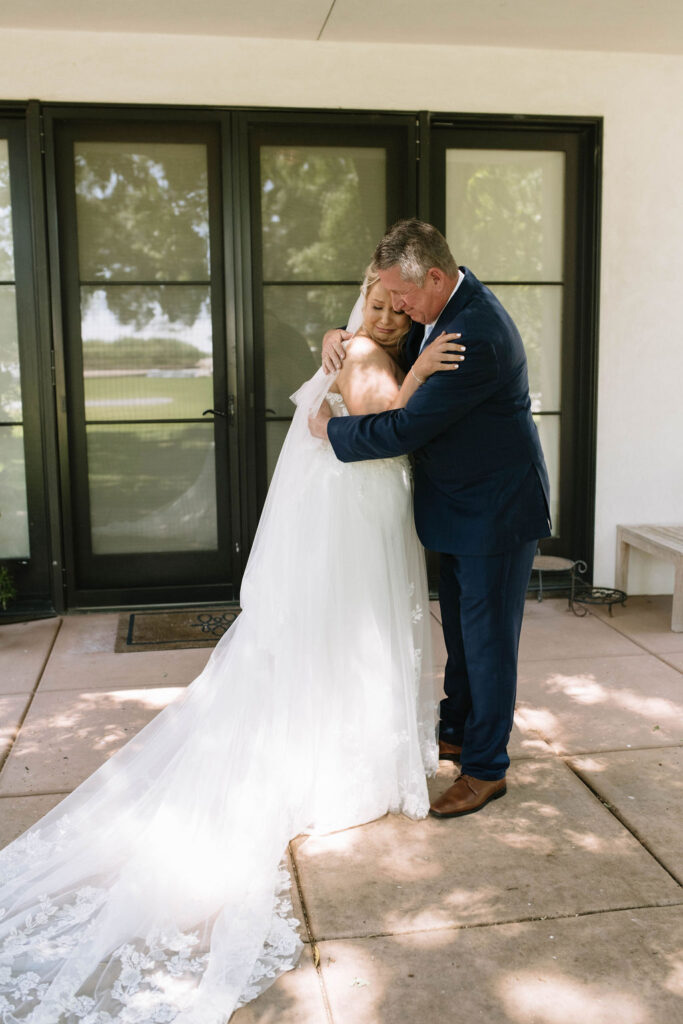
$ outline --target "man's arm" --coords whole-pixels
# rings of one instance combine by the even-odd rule
[[[362,337],[354,339],[347,351],[344,365],[337,378],[337,383],[347,409],[352,415],[360,415],[404,408],[420,386],[436,372],[458,370],[465,357],[461,353],[466,351],[465,346],[455,343],[454,339],[462,337],[459,333],[442,334],[425,349],[406,376],[399,389],[396,378],[396,366],[392,358],[375,343]],[[327,403],[322,403],[319,412],[308,420],[312,435],[326,440],[330,415]]]
[[[447,371],[436,373],[413,395],[405,408],[372,415],[334,418],[327,426],[327,435],[338,458],[345,462],[392,457],[408,453],[420,448],[497,391],[500,385],[499,369],[494,347],[488,342],[473,342],[468,339],[467,356],[456,375]]]

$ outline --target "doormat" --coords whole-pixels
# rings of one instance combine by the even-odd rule
[[[114,652],[120,653],[214,647],[237,617],[241,609],[236,605],[210,608],[205,607],[120,614]]]

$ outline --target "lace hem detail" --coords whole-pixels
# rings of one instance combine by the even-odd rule
[[[254,999],[262,992],[282,973],[290,970],[297,965],[303,949],[303,944],[298,932],[301,922],[294,916],[291,895],[291,878],[284,862],[280,867],[273,916],[270,930],[264,944],[263,952],[256,963],[245,989],[240,996],[237,1006],[242,1006]]]
[[[170,1024],[175,1021],[224,1022],[233,1009],[254,999],[282,973],[295,968],[304,947],[298,933],[299,921],[293,914],[290,877],[284,861],[279,867],[270,928],[247,983],[236,1002],[228,986],[223,994],[211,984],[204,1000],[200,986],[211,956],[199,950],[200,938],[196,931],[153,932],[146,939],[127,942],[115,949],[107,963],[92,972],[79,952],[97,940],[99,913],[106,899],[107,890],[85,886],[63,903],[43,896],[37,908],[25,916],[21,926],[11,930],[0,947],[0,1020],[12,1024],[22,1019],[37,1024]],[[52,977],[51,965],[57,966],[68,957],[68,969]],[[84,974],[85,982],[79,984],[78,973]]]

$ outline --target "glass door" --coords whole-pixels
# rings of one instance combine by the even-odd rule
[[[249,137],[252,231],[257,460],[259,497],[262,502],[294,410],[288,397],[319,368],[322,334],[330,327],[345,325],[358,295],[359,285],[376,245],[388,226],[401,217],[414,216],[416,203],[415,118],[400,117],[347,118],[319,117],[302,126],[302,114],[296,120],[251,124]]]
[[[36,615],[51,614],[50,585],[50,568],[58,554],[51,547],[47,491],[49,468],[43,464],[50,456],[54,420],[48,407],[51,398],[48,381],[49,367],[43,365],[38,338],[37,295],[40,290],[32,233],[31,215],[33,178],[29,171],[27,116],[23,112],[18,116],[0,119],[0,563],[11,575],[17,597],[8,605],[7,615]]]
[[[579,490],[586,466],[592,463],[591,441],[578,412],[589,405],[590,376],[579,376],[583,355],[594,331],[589,322],[589,295],[594,283],[589,262],[582,262],[581,238],[586,232],[586,210],[581,183],[584,156],[581,134],[547,130],[454,127],[439,123],[432,130],[432,185],[434,222],[444,231],[457,262],[466,265],[498,296],[518,326],[527,351],[532,406],[550,475],[553,536],[543,543],[543,551],[590,560],[589,545],[593,525],[588,523],[584,502],[592,496]]]
[[[31,552],[29,534],[23,416],[24,408],[20,367],[13,218],[13,182],[10,177],[10,142],[6,131],[0,139],[0,488],[2,495],[0,510],[0,560],[28,560]]]
[[[235,402],[227,379],[219,125],[172,122],[151,124],[103,121],[66,123],[57,126],[56,147],[67,381],[73,573],[72,604],[130,603],[137,600],[212,599],[234,597],[238,540],[233,528],[236,487],[229,438]]]
[[[60,488],[52,478],[48,498],[61,506],[61,521],[50,526],[54,550],[63,536],[67,605],[74,607],[235,599],[258,516],[293,410],[289,397],[318,367],[324,329],[344,325],[376,243],[391,222],[417,214],[444,230],[456,256],[499,295],[520,326],[529,357],[533,409],[544,444],[553,486],[554,537],[543,543],[545,551],[591,560],[593,529],[600,128],[594,120],[352,112],[52,107],[45,112],[47,204]],[[0,303],[6,311],[0,341],[0,450],[14,519],[0,518],[0,538],[19,560],[38,551],[40,514],[31,516],[32,500],[53,462],[49,416],[29,426],[39,403],[27,399],[34,381],[50,377],[37,344],[21,344],[32,317],[11,312],[13,290],[28,303],[41,265],[6,211],[24,202],[23,223],[31,220],[18,138],[0,150]],[[22,476],[22,448],[32,436],[45,461]],[[62,567],[43,542],[41,565]],[[16,329],[22,354],[21,379],[17,370]],[[40,163],[37,121],[33,157]],[[7,152],[13,176],[7,191]]]
[[[561,353],[564,276],[564,190],[566,153],[559,151],[452,148],[446,149],[446,236],[459,256],[498,297],[517,324],[527,351],[532,409],[548,466],[551,488],[551,516],[555,536],[560,533],[559,500],[560,467],[559,460],[562,407]]]

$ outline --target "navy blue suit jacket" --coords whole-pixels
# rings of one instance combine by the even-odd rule
[[[414,508],[417,532],[426,549],[454,554],[492,555],[550,534],[548,476],[536,426],[530,411],[527,364],[523,344],[514,323],[496,297],[464,266],[464,280],[439,317],[431,336],[432,341],[443,331],[461,333],[467,356],[459,369],[435,373],[420,387],[403,409],[368,415],[333,418],[329,424],[329,439],[338,458],[345,462],[392,457],[414,452],[415,470]],[[416,360],[423,335],[423,325],[414,325],[407,339],[405,353],[407,367]]]

